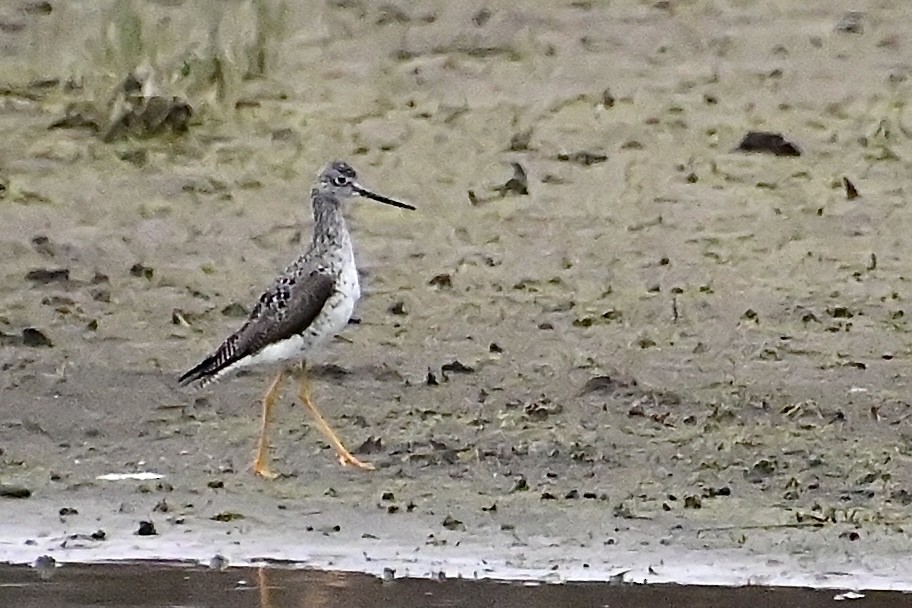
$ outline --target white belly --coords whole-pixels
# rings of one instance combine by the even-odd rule
[[[354,311],[355,306],[361,295],[359,278],[350,241],[345,249],[341,274],[334,293],[325,307],[323,312],[326,316],[325,324],[332,329],[331,333],[338,333],[346,326]]]
[[[351,245],[349,242],[345,252],[345,262],[342,270],[340,284],[337,289],[351,299],[353,304],[359,300],[361,293],[358,274]]]

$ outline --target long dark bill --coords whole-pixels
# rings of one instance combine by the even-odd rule
[[[358,186],[356,184],[353,188],[355,192],[364,197],[369,198],[375,201],[396,207],[411,210],[416,210],[416,207],[375,193]]]

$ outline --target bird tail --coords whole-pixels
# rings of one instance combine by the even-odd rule
[[[202,388],[220,379],[228,370],[234,362],[235,340],[229,339],[223,344],[211,355],[181,376],[178,381],[181,386],[193,386],[197,388]]]
[[[192,386],[195,388],[202,388],[216,381],[219,369],[214,364],[213,357],[209,357],[182,375],[178,381],[181,386]]]

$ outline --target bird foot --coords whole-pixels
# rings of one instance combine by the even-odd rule
[[[364,470],[376,470],[376,466],[371,463],[362,461],[350,453],[345,452],[338,455],[338,460],[342,466],[352,466]]]
[[[253,467],[255,475],[263,478],[269,480],[273,480],[279,477],[279,475],[271,470],[267,464],[256,461]]]

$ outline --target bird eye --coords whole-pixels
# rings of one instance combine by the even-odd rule
[[[335,186],[341,187],[345,186],[349,184],[349,178],[343,175],[337,175],[331,180]]]

